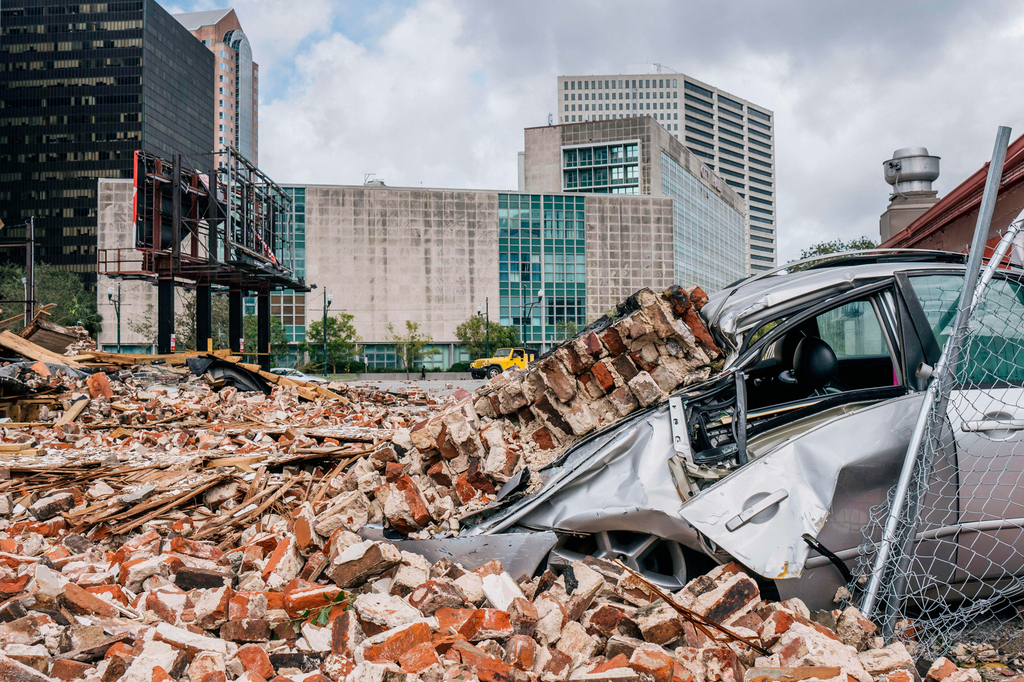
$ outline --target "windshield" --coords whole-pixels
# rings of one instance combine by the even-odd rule
[[[500,348],[495,351],[494,357],[506,357],[510,355],[513,349],[510,348]]]

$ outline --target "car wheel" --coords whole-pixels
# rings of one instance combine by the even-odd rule
[[[600,559],[618,560],[663,590],[676,592],[688,583],[687,563],[684,548],[677,542],[663,539],[653,535],[623,531],[597,532],[585,537],[564,535],[548,555],[548,567],[561,569],[588,556]]]
[[[487,371],[487,378],[493,378],[498,375],[502,373],[503,370],[498,366],[490,366]]]

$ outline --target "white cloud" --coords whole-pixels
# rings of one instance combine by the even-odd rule
[[[364,173],[373,172],[393,185],[475,187],[512,187],[515,183],[515,154],[522,144],[521,108],[525,105],[518,93],[551,88],[543,76],[522,83],[514,81],[494,82],[481,67],[483,47],[464,40],[462,18],[449,2],[423,2],[403,15],[371,50],[337,33],[318,42],[296,60],[296,84],[285,96],[261,107],[261,163],[275,178],[287,182],[334,183],[361,183]]]
[[[452,0],[423,0],[402,11],[392,3],[362,21],[375,27],[373,38],[331,31],[325,18],[351,8],[318,0],[307,4],[245,0],[235,7],[253,42],[264,82],[275,82],[274,99],[261,105],[260,164],[279,182],[359,184],[369,171],[393,185],[512,189],[525,126],[543,125],[554,100],[557,74],[615,72],[642,61],[660,61],[775,111],[780,253],[783,260],[797,256],[800,249],[818,240],[878,235],[878,217],[887,203],[888,190],[880,166],[896,147],[923,146],[944,158],[938,188],[943,194],[987,161],[997,124],[1024,126],[1018,100],[1024,81],[1017,56],[1024,23],[1018,6],[998,0],[896,8],[881,0],[836,6],[784,2],[704,6],[667,2],[630,8],[619,3],[465,3]]]

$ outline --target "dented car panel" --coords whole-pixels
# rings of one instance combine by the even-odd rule
[[[768,455],[759,458],[688,501],[679,512],[682,517],[742,563],[764,576],[775,579],[800,577],[812,550],[801,537],[806,532],[832,549],[856,548],[862,539],[860,533],[870,507],[881,501],[892,475],[899,470],[922,399],[919,393],[865,407],[828,421],[784,442]],[[842,489],[836,487],[844,470],[860,472],[855,476],[846,476]],[[829,525],[832,510],[841,515]]]
[[[591,532],[621,530],[649,533],[699,549],[699,541],[693,529],[680,521],[682,501],[669,472],[665,453],[672,448],[672,431],[669,423],[668,406],[664,405],[648,414],[646,418],[635,424],[612,443],[598,451],[579,474],[561,488],[557,496],[549,496],[521,518],[520,523],[529,527],[557,529],[564,532]]]

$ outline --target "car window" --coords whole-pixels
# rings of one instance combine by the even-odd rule
[[[870,302],[862,300],[850,302],[820,315],[816,319],[820,337],[830,345],[839,360],[846,358],[887,356],[889,351],[878,319]]]
[[[985,296],[972,317],[967,346],[958,366],[958,380],[963,383],[985,386],[997,384],[1024,385],[1024,286],[1020,282],[997,277],[989,283]],[[909,278],[940,347],[946,343],[958,307],[963,277],[956,275],[930,275]]]
[[[940,347],[944,345],[958,305],[963,281],[963,275],[941,275],[914,276],[909,280],[920,303]]]
[[[1024,385],[1024,307],[1024,287],[1018,282],[997,278],[989,283],[984,297],[971,319],[970,332],[964,357],[958,371],[961,381],[975,385],[988,386],[996,384]]]

